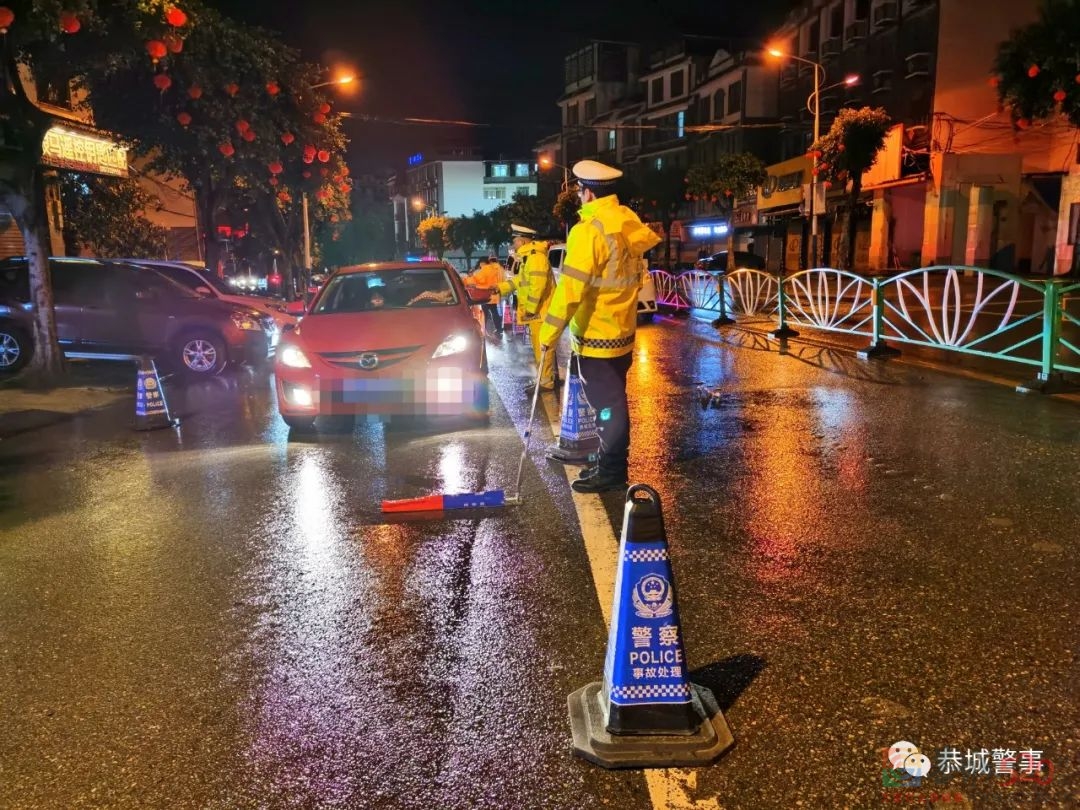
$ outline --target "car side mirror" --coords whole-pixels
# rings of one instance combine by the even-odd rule
[[[491,298],[493,291],[489,289],[482,289],[470,286],[466,288],[467,293],[470,304],[477,305],[486,304]]]
[[[201,285],[194,288],[194,292],[204,297],[212,297],[213,294],[210,288]]]
[[[297,300],[286,303],[285,310],[287,314],[299,317],[304,315],[306,311],[306,306],[302,300]]]

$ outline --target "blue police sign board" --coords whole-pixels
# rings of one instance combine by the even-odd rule
[[[137,377],[136,402],[136,417],[144,417],[162,415],[167,415],[167,408],[163,393],[155,370],[151,367],[150,369],[139,369]]]
[[[595,437],[596,433],[595,413],[589,406],[585,398],[580,378],[575,374],[570,374],[567,383],[567,390],[565,396],[563,416],[560,431],[560,439],[575,442]]]

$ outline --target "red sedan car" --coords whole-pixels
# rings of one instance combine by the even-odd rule
[[[487,363],[482,325],[476,315],[476,303],[487,300],[489,292],[468,291],[452,268],[441,262],[372,264],[341,269],[331,276],[294,329],[286,331],[280,339],[275,364],[277,394],[281,417],[294,430],[311,430],[318,415],[443,416],[486,416],[488,409]]]

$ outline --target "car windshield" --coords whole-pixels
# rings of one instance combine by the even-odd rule
[[[157,273],[186,288],[193,291],[203,285],[213,291],[221,292],[211,278],[205,276],[196,269],[162,264],[147,264],[146,266],[152,269]]]
[[[353,313],[428,307],[442,307],[458,304],[458,297],[445,270],[441,268],[416,268],[418,269],[355,272],[335,275],[327,284],[314,309],[313,314]]]
[[[155,294],[168,298],[199,298],[199,296],[190,289],[164,275],[156,268],[136,268],[130,265],[117,264],[116,268],[130,268],[134,274],[131,278],[131,282],[138,291]]]

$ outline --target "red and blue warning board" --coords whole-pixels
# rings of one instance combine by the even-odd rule
[[[160,415],[167,415],[167,408],[163,393],[155,370],[151,367],[150,369],[139,369],[137,373],[136,402],[136,416],[140,417]]]
[[[625,537],[620,545],[614,607],[607,648],[604,677],[604,692],[611,702],[623,706],[688,703],[692,700],[677,604],[666,540],[642,543],[626,541]]]

